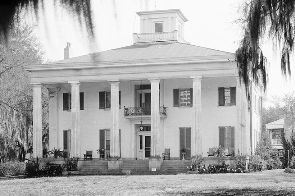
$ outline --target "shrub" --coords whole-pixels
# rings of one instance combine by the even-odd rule
[[[77,171],[78,162],[78,158],[67,158],[69,159],[65,159],[65,169],[68,171]]]
[[[193,171],[195,171],[202,167],[202,171],[203,169],[202,164],[204,160],[202,156],[200,155],[195,155],[197,156],[193,156],[191,160],[191,164],[189,169]]]
[[[1,163],[0,166],[0,176],[13,176],[25,174],[25,171],[26,167],[25,163],[21,162],[8,162],[4,163]]]
[[[285,168],[284,172],[287,173],[295,173],[295,170],[291,168]]]
[[[252,171],[261,171],[266,168],[266,162],[258,155],[254,155],[250,157],[249,168]]]
[[[290,168],[295,169],[295,156],[293,156],[290,161]]]
[[[39,161],[38,159],[35,161],[29,161],[26,165],[26,171],[25,173],[27,177],[32,177],[51,176],[57,176],[62,175],[63,169],[64,171],[64,166],[60,164],[52,164],[49,159],[47,160]]]
[[[245,171],[246,169],[246,156],[238,155],[234,157],[235,159],[234,158],[234,163],[236,167],[235,169],[238,171]]]

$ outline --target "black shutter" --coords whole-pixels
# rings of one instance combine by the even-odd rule
[[[180,128],[180,159],[182,159],[182,150],[185,149],[185,128]]]
[[[100,149],[105,149],[105,130],[100,130],[99,138],[100,144]]]
[[[190,88],[190,105],[192,108],[193,104],[193,88]]]
[[[186,128],[186,133],[185,131],[186,137],[185,135],[186,140],[185,141],[186,153],[185,157],[188,158],[192,157],[191,156],[191,128]]]
[[[99,91],[99,109],[105,109],[105,104],[106,106],[105,102],[106,94],[105,96],[105,91],[101,91],[100,93]]]
[[[219,87],[218,90],[218,94],[219,100],[218,103],[219,101],[219,106],[224,106],[225,104],[224,89],[224,87]]]
[[[106,92],[106,106],[104,107],[108,108],[111,108],[111,92]]]
[[[80,110],[84,110],[84,92],[80,92]]]
[[[230,132],[231,130],[231,146],[232,150],[234,150],[235,144],[235,140],[234,127],[231,127]]]
[[[121,108],[121,91],[119,91],[119,108]]]
[[[173,106],[175,107],[179,107],[179,89],[173,89]]]
[[[230,87],[230,100],[231,98],[230,102],[231,100],[231,105],[236,105],[236,87]]]
[[[69,93],[63,93],[63,110],[66,111],[70,109],[70,100]]]
[[[68,132],[69,131],[65,130],[63,132],[63,150],[68,150]]]
[[[219,127],[219,146],[223,147],[224,149],[225,145],[225,127]]]

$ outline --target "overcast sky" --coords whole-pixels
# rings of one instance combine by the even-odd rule
[[[51,61],[59,60],[63,59],[63,49],[68,41],[71,43],[71,57],[83,55],[92,52],[101,51],[120,47],[132,44],[132,33],[139,32],[139,18],[136,14],[137,11],[160,9],[180,9],[189,20],[184,26],[185,39],[192,44],[230,52],[235,52],[242,37],[242,26],[238,21],[242,16],[244,0],[149,0],[92,0],[95,29],[95,41],[89,39],[85,29],[79,27],[79,23],[73,21],[73,17],[52,4],[53,1],[45,1],[46,12],[40,14],[39,22],[35,24],[35,32],[40,41],[46,60]],[[271,42],[266,42],[263,48],[268,59],[269,73],[269,80],[267,92],[267,97],[280,96],[293,91],[295,84],[294,80],[286,80],[281,74],[280,68],[279,53],[274,52]]]

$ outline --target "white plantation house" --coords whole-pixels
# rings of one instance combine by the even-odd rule
[[[200,154],[207,157],[210,148],[221,146],[227,149],[228,153],[243,154],[249,154],[254,151],[255,146],[260,134],[261,124],[261,88],[251,84],[252,104],[248,104],[245,93],[244,85],[240,83],[234,54],[189,44],[184,38],[184,24],[187,20],[180,10],[159,10],[138,12],[140,19],[140,33],[133,33],[134,43],[129,46],[72,58],[41,65],[33,65],[28,68],[33,88],[34,148],[34,157],[42,157],[42,123],[41,90],[42,85],[48,88],[50,93],[49,114],[49,149],[57,148],[68,152],[71,157],[82,157],[88,151],[92,151],[95,158],[110,156],[131,159],[143,159],[156,156],[161,156],[165,151],[170,153],[171,159],[189,158],[195,155]]]

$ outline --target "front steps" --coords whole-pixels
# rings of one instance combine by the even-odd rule
[[[184,173],[188,171],[188,167],[190,166],[191,162],[192,161],[184,160],[163,160],[160,171],[163,173],[171,174],[180,173]]]
[[[92,159],[94,160],[80,161],[79,162],[79,174],[82,175],[105,175],[109,174],[113,175],[120,174],[171,174],[184,173],[188,171],[188,166],[190,166],[190,161],[186,160],[165,160],[162,162],[160,170],[153,172],[149,171],[149,160],[122,160],[122,163],[119,170],[114,170],[108,169],[108,161],[106,160]]]

